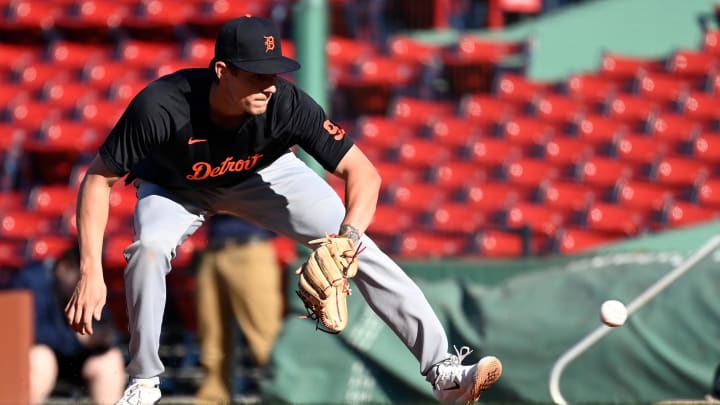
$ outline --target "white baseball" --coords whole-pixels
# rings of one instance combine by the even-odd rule
[[[600,310],[600,316],[603,323],[608,326],[613,327],[617,327],[623,325],[627,319],[628,315],[627,309],[623,303],[617,300],[607,300],[602,303]]]

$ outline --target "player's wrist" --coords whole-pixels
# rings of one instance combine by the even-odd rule
[[[351,224],[344,224],[340,226],[339,235],[346,237],[353,241],[356,245],[360,240],[362,234],[358,228]]]

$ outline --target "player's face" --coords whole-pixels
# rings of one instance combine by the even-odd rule
[[[233,69],[231,76],[231,80],[228,81],[229,89],[233,104],[243,112],[255,115],[263,114],[266,110],[269,102],[272,96],[277,90],[275,84],[277,75],[271,74],[257,74],[237,69]]]

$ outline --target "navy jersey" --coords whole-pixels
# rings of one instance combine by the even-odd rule
[[[276,83],[277,91],[272,97],[264,114],[248,116],[237,128],[229,129],[215,125],[210,119],[209,92],[213,77],[208,68],[184,69],[158,79],[148,85],[131,102],[100,148],[100,157],[115,174],[122,176],[129,173],[127,181],[138,177],[171,189],[182,189],[202,187],[227,187],[236,184],[272,162],[296,145],[300,146],[313,157],[331,173],[353,144],[343,129],[329,119],[323,109],[304,92],[288,81],[278,77]]]

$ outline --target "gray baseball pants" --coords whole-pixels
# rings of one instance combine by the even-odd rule
[[[128,374],[133,377],[148,378],[160,375],[164,370],[159,354],[161,327],[166,301],[166,275],[171,271],[171,262],[178,246],[202,225],[206,215],[225,213],[233,214],[306,245],[308,241],[337,232],[345,213],[342,201],[328,183],[292,153],[287,153],[252,177],[231,188],[171,192],[155,184],[137,180],[138,198],[134,219],[135,235],[134,242],[124,250],[128,263],[124,273],[130,333]],[[369,237],[363,236],[362,243],[366,248],[359,258],[359,271],[353,281],[374,312],[392,329],[418,360],[421,374],[425,374],[432,365],[449,357],[447,337],[442,326],[422,292],[394,261],[381,251]]]

